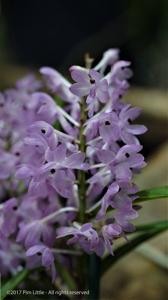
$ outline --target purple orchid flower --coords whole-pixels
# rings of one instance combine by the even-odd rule
[[[84,154],[79,151],[75,153],[69,154],[67,157],[67,147],[63,144],[59,144],[54,151],[47,149],[44,156],[44,164],[40,167],[35,168],[33,165],[28,164],[28,166],[25,164],[18,170],[17,175],[19,178],[24,179],[31,178],[29,187],[29,191],[33,196],[33,194],[41,196],[43,195],[47,195],[49,187],[51,186],[60,194],[64,197],[68,198],[73,196],[73,185],[75,180],[75,176],[72,170],[75,169],[85,169],[85,164],[83,163],[84,159]]]
[[[58,230],[57,233],[58,234],[57,239],[63,237],[70,235],[74,235],[73,236],[68,242],[69,245],[77,243],[89,254],[93,252],[95,252],[98,256],[102,256],[104,252],[103,240],[98,235],[96,231],[92,228],[92,224],[88,223],[85,224],[79,228],[71,227],[63,227]]]
[[[57,93],[58,96],[63,100],[69,103],[79,102],[79,98],[75,96],[71,93],[69,89],[71,84],[57,71],[49,67],[42,67],[40,70],[40,72],[43,76],[47,86],[53,93]]]
[[[54,244],[54,238],[55,234],[54,233],[54,229],[49,225],[39,221],[41,220],[36,220],[27,224],[20,224],[20,228],[18,233],[16,241],[23,244],[26,248],[28,248],[35,245],[38,241],[38,243],[42,240],[46,245],[51,246]]]
[[[88,104],[89,116],[90,117],[92,117],[94,112],[97,112],[99,107],[99,102],[101,103],[105,103],[107,102],[109,98],[108,89],[108,84],[106,80],[107,79],[103,79],[100,73],[93,69],[89,71],[83,68],[76,66],[74,66],[70,68],[71,76],[76,83],[73,84],[70,89],[72,93],[80,97],[87,96],[86,103]]]
[[[98,153],[98,157],[102,163],[103,163],[109,167],[111,171],[112,177],[117,179],[118,180],[126,181],[132,179],[132,170],[136,169],[134,170],[140,169],[146,165],[145,161],[144,163],[144,158],[141,154],[137,153],[143,148],[139,145],[126,145],[121,148],[120,149],[116,155],[112,151],[108,150],[99,150]]]
[[[111,66],[118,60],[119,56],[119,50],[117,49],[110,49],[105,52],[104,53],[102,58],[98,64],[93,68],[96,70],[100,70],[100,73],[103,74],[108,66]]]
[[[1,218],[2,218],[0,231],[4,234],[3,235],[7,237],[16,232],[17,228],[18,220],[19,222],[18,217],[17,211],[18,209],[18,202],[16,198],[14,198],[7,200],[3,205],[2,213]]]
[[[42,82],[36,79],[35,75],[34,74],[30,74],[22,78],[16,82],[16,88],[20,90],[23,90],[27,92],[34,92],[42,88]]]
[[[13,275],[17,274],[21,269],[22,271],[22,263],[25,258],[24,251],[20,246],[13,241],[11,241],[0,232],[0,268],[2,276],[5,277],[10,273]]]
[[[113,143],[118,140],[122,140],[125,144],[139,144],[139,142],[137,138],[136,139],[136,135],[140,135],[146,132],[147,128],[143,125],[135,125],[131,124],[131,123],[140,112],[140,108],[130,108],[130,105],[123,107],[118,117],[115,112],[107,113],[102,114],[102,117],[99,122],[100,122],[99,129],[100,136],[102,137],[105,142],[110,143],[111,140]]]
[[[146,132],[146,126],[134,124],[135,119],[140,115],[140,109],[124,103],[122,99],[129,87],[129,79],[132,75],[130,68],[130,62],[119,60],[119,49],[110,49],[104,53],[99,63],[91,69],[75,66],[70,67],[70,71],[74,84],[70,82],[54,69],[47,67],[43,67],[39,70],[43,78],[43,82],[36,79],[35,75],[30,75],[18,81],[14,88],[6,90],[0,94],[0,177],[1,182],[0,191],[0,268],[3,275],[13,274],[22,268],[20,263],[25,262],[27,267],[44,266],[54,282],[56,275],[55,264],[56,242],[61,244],[59,259],[65,267],[73,265],[73,260],[70,255],[64,260],[61,253],[76,252],[80,248],[89,255],[93,252],[102,257],[106,249],[113,256],[113,245],[118,238],[126,237],[126,233],[134,230],[133,220],[138,217],[137,207],[133,204],[136,197],[137,189],[133,182],[134,174],[138,173],[145,165],[144,158],[140,153],[142,147],[137,136]],[[58,105],[57,98],[63,100],[63,106]],[[92,217],[89,213],[96,210],[96,216]],[[75,248],[70,250],[67,245]],[[82,209],[84,218],[80,215]],[[10,195],[15,195],[10,200]],[[44,87],[46,92],[40,89]],[[67,239],[58,240],[63,237]]]
[[[114,239],[119,237],[122,233],[122,228],[117,224],[112,224],[108,225],[104,225],[102,228],[102,235],[104,239],[105,244],[110,254],[113,255],[112,244]]]
[[[26,255],[29,257],[36,256],[36,257],[41,259],[41,264],[51,273],[52,281],[54,284],[56,277],[56,271],[54,261],[55,259],[53,254],[51,250],[47,247],[39,244],[40,245],[35,245],[27,250]]]

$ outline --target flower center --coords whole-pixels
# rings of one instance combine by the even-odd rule
[[[17,210],[18,208],[19,207],[15,206],[14,205],[13,210]]]
[[[16,156],[20,156],[20,152],[16,152],[15,154]]]
[[[95,83],[95,80],[91,78],[90,79],[90,83],[93,84]]]
[[[46,132],[46,130],[45,129],[41,129],[41,131],[44,135]]]
[[[107,126],[112,124],[109,122],[111,121],[105,121],[105,125],[107,125]]]
[[[51,174],[54,174],[56,171],[53,167],[50,171]]]

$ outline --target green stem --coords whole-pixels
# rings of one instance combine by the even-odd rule
[[[81,170],[79,170],[78,173],[78,177],[79,187],[78,185],[79,191],[79,218],[81,223],[83,223],[85,219],[86,201],[86,176],[85,171]],[[81,99],[80,110],[81,116],[80,120],[79,137],[79,150],[85,153],[86,151],[86,139],[84,133],[84,124],[87,118],[86,107],[86,103],[84,98]]]
[[[89,289],[89,299],[92,300],[97,300],[99,299],[100,289],[100,284],[101,266],[101,259],[95,254],[93,254],[89,256],[89,285],[88,283]]]
[[[86,207],[86,175],[84,170],[79,170],[78,173],[78,184],[79,204],[79,221],[82,225],[85,221],[85,219],[86,213],[85,215]],[[79,150],[83,152],[84,153],[86,153],[86,142],[84,132],[84,124],[87,118],[86,105],[85,99],[83,98],[81,99],[80,108],[80,119],[79,138]],[[87,258],[85,254],[83,254],[80,258],[78,264],[77,269],[78,267],[78,274],[80,274],[80,278],[78,278],[79,282],[79,289],[85,289],[86,285],[87,269]]]
[[[76,290],[77,288],[76,284],[74,279],[68,271],[68,270],[64,268],[58,260],[55,261],[56,268],[58,272],[64,281],[67,285],[67,286],[69,289],[70,290]]]

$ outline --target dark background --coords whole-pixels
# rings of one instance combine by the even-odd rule
[[[72,64],[83,62],[84,53],[88,52],[94,57],[99,58],[103,51],[111,47],[120,47],[122,58],[132,60],[135,75],[134,78],[134,83],[145,86],[167,87],[168,79],[168,60],[167,56],[168,50],[168,0],[97,0],[73,1],[59,0],[5,0],[1,2],[1,28],[5,28],[6,35],[5,40],[6,45],[9,54],[8,58],[20,64],[32,67],[47,65],[53,66],[63,71]]]

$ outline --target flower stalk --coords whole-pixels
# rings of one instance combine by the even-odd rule
[[[84,223],[85,218],[86,202],[86,174],[84,170],[79,170],[78,173],[78,179],[79,185],[78,183],[79,195],[79,219],[81,223]],[[87,114],[85,110],[86,109],[86,105],[85,100],[84,98],[81,99],[80,108],[80,119],[79,138],[79,150],[83,152],[84,154],[86,151],[86,139],[84,133],[84,124],[87,118]]]
[[[86,192],[87,188],[86,181],[86,174],[84,170],[80,170],[78,171],[79,191],[79,201],[80,205],[79,212],[79,218],[81,223],[84,223],[85,218],[86,202]],[[84,128],[85,123],[87,120],[87,112],[86,97],[82,97],[80,103],[80,117],[79,136],[79,150],[83,152],[84,153],[86,153],[86,146],[87,148],[86,141],[86,137],[84,132],[85,126]],[[93,60],[90,57],[88,53],[85,56],[85,64],[87,69],[90,69]]]

